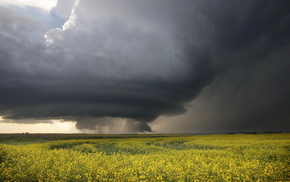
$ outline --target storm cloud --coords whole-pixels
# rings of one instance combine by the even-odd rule
[[[76,1],[59,1],[56,7],[51,10],[50,14],[58,28],[43,27],[41,23],[32,17],[22,15],[11,7],[2,5],[0,13],[0,115],[16,122],[56,119],[75,120],[78,129],[94,129],[106,126],[116,126],[121,122],[130,131],[151,131],[149,123],[161,116],[171,116],[183,114],[189,109],[196,113],[186,120],[187,126],[196,123],[202,123],[210,127],[211,132],[222,126],[230,130],[254,128],[265,125],[264,130],[271,129],[277,121],[282,128],[289,125],[289,78],[288,70],[289,66],[290,16],[290,1],[209,1],[193,1],[189,0],[173,1],[157,1],[153,0],[141,1],[125,0],[113,1],[80,0]],[[186,107],[190,102],[195,104],[193,108]],[[224,114],[222,108],[227,108],[228,114]],[[197,108],[205,107],[201,112]]]

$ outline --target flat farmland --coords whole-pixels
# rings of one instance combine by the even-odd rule
[[[177,135],[92,135],[70,134],[66,135],[58,134],[0,134],[0,181],[6,182],[11,181],[27,182],[40,181],[46,182],[61,181],[179,181],[290,181],[290,134],[265,134],[195,135],[183,134]]]

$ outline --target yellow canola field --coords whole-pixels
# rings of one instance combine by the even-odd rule
[[[74,182],[83,181],[151,181],[155,182],[162,181],[235,181],[290,181],[290,134],[261,134],[257,135],[213,135],[158,137],[134,138],[60,140],[43,143],[24,145],[14,145],[0,144],[0,181],[26,182],[41,181],[45,182],[66,181]]]

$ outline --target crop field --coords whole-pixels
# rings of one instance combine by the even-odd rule
[[[278,134],[214,135],[36,135],[31,134],[27,135],[0,135],[0,181],[26,182],[41,181],[53,182],[58,181],[139,181],[235,181],[290,181],[290,134]]]

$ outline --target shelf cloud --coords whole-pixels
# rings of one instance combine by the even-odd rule
[[[253,128],[264,125],[263,130],[271,129],[275,125],[279,129],[289,125],[290,93],[288,70],[290,64],[289,60],[290,22],[289,1],[210,1],[191,1],[187,0],[175,1],[160,1],[150,0],[144,1],[122,0],[117,1],[85,0],[59,1],[50,13],[51,23],[55,22],[56,28],[46,27],[32,16],[23,16],[11,6],[0,6],[0,115],[14,122],[38,122],[42,120],[59,119],[76,121],[78,129],[94,129],[104,126],[111,126],[115,128],[123,119],[128,130],[141,132],[152,131],[150,124],[160,116],[173,116],[184,114],[189,110],[196,113],[185,120],[187,127],[196,123],[206,123],[211,131],[222,131],[217,128],[223,124],[226,131]],[[193,102],[195,107],[186,107]],[[163,122],[164,127],[168,128],[167,123]],[[202,111],[197,109],[206,106]]]

